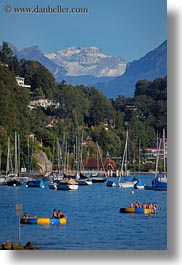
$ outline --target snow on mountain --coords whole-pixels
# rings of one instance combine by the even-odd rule
[[[70,47],[70,48],[53,53],[45,54],[47,58],[65,69],[67,73],[65,74],[68,76],[78,76],[89,75],[97,77],[111,77],[118,76],[122,75],[125,71],[126,65],[126,61],[118,57],[109,56],[104,54],[96,47],[81,48],[79,47]]]

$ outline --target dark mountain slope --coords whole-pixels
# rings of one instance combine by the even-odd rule
[[[107,83],[100,83],[96,84],[96,87],[102,91],[103,93],[109,97],[113,98],[117,96],[118,95],[133,96],[134,95],[135,85],[138,80],[146,79],[148,80],[152,80],[158,77],[163,77],[167,75],[167,41],[164,41],[161,45],[152,51],[148,53],[143,57],[130,63],[128,63],[125,73],[121,76],[115,78],[109,82]]]

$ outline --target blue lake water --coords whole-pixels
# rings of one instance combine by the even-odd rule
[[[18,243],[18,217],[16,216],[14,204],[22,203],[23,207],[23,212],[27,212],[30,215],[36,215],[40,217],[51,217],[53,209],[63,210],[67,217],[67,224],[62,226],[60,225],[20,225],[21,239],[21,244],[25,244],[30,241],[41,249],[48,250],[58,249],[67,250],[167,250],[167,191],[138,190],[134,190],[134,194],[131,194],[132,188],[123,189],[116,187],[111,188],[106,187],[104,183],[95,183],[91,186],[79,186],[78,191],[64,191],[50,190],[48,187],[49,182],[45,182],[45,188],[27,188],[23,185],[19,187],[0,186],[0,244],[8,240]],[[130,201],[151,202],[156,202],[163,210],[158,214],[154,215],[132,214],[122,214],[118,212],[121,207],[129,207]],[[142,174],[140,177],[146,185],[151,185],[152,175]],[[119,178],[112,178],[117,183]]]

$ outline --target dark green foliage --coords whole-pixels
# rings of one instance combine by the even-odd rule
[[[57,94],[56,99],[59,103],[59,108],[57,111],[57,113],[61,119],[62,118],[67,119],[67,123],[68,122],[75,125],[75,127],[79,126],[80,125],[84,125],[84,121],[85,119],[88,115],[89,106],[89,102],[87,94],[87,90],[85,87],[81,86],[76,87],[71,85],[67,85],[63,82],[58,86],[58,90]]]
[[[13,53],[11,49],[6,42],[3,42],[2,46],[0,48],[0,63],[3,64],[7,64],[9,68],[15,75],[19,75],[21,71],[21,67],[19,62],[17,58]]]
[[[98,125],[103,122],[104,122],[105,119],[113,119],[115,114],[114,109],[110,101],[99,91],[95,88],[90,88],[88,92],[89,94],[89,99],[90,103],[89,110],[89,115],[88,122],[89,126],[93,126]]]
[[[22,66],[22,76],[26,77],[25,78],[25,82],[30,85],[31,85],[31,91],[33,94],[33,96],[41,96],[51,98],[53,98],[53,96],[55,92],[56,86],[56,82],[54,78],[50,72],[42,65],[38,62],[34,61],[24,61],[23,59],[22,63],[21,68]]]
[[[152,82],[142,81],[138,81],[136,85],[135,97],[136,105],[138,109],[145,120],[146,123],[151,126],[157,131],[161,133],[162,133],[163,128],[167,128],[167,77],[163,78],[158,78],[156,79]]]
[[[19,113],[18,112],[18,107],[16,103],[17,97],[18,97],[16,93],[17,87],[15,78],[11,71],[5,66],[0,66],[0,126],[4,127],[10,133],[18,128],[19,121],[18,117]]]

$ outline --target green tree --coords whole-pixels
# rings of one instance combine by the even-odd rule
[[[46,97],[52,99],[54,96],[57,84],[53,76],[48,70],[48,69],[38,62],[34,61],[27,61],[23,60],[22,63],[22,74],[25,78],[26,83],[31,85],[31,90],[33,93],[37,93],[37,89],[39,89],[39,93],[41,90],[41,94],[42,94]]]
[[[19,75],[21,71],[21,67],[19,62],[17,58],[14,54],[10,47],[9,46],[7,42],[3,42],[1,47],[0,48],[0,62],[4,64],[7,64],[9,68],[15,75]]]
[[[90,106],[89,111],[89,117],[88,122],[89,126],[93,125],[97,125],[104,122],[104,119],[114,119],[115,115],[115,112],[110,100],[109,100],[99,91],[95,88],[90,88],[89,93]]]
[[[15,91],[17,86],[15,78],[11,71],[5,66],[0,66],[0,107],[0,126],[4,127],[7,130],[12,133],[16,128],[17,130],[18,121],[17,119],[18,113],[16,101],[16,95]]]
[[[136,83],[135,87],[135,91],[134,95],[135,97],[141,95],[146,95],[147,93],[148,88],[151,86],[151,82],[147,80],[140,80]]]

